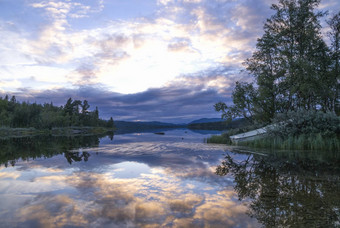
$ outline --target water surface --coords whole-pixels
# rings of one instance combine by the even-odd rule
[[[264,227],[286,227],[290,226],[300,227],[339,226],[340,213],[339,158],[336,153],[309,153],[279,152],[269,155],[237,148],[229,148],[223,145],[204,144],[203,139],[209,135],[183,130],[166,131],[164,136],[151,133],[138,133],[99,138],[95,136],[77,137],[55,137],[23,138],[0,140],[0,227]]]

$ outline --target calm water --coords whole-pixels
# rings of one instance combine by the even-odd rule
[[[335,153],[311,153],[277,152],[270,155],[238,148],[229,148],[225,146],[203,144],[203,138],[210,136],[186,130],[171,130],[162,135],[148,133],[118,135],[100,138],[91,136],[83,137],[47,137],[0,140],[0,227],[340,227],[340,157]]]

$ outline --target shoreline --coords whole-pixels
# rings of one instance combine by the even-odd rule
[[[0,130],[0,139],[11,138],[30,137],[47,135],[52,136],[67,136],[90,135],[94,135],[107,134],[114,133],[116,129],[115,128],[95,127],[87,127],[89,126],[79,127],[72,126],[70,127],[61,127],[49,129],[37,129],[32,127],[28,128],[17,128],[1,127]]]

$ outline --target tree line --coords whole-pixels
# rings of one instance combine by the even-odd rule
[[[15,96],[11,96],[10,100],[7,94],[4,98],[0,97],[0,126],[5,127],[19,128],[32,127],[39,129],[51,129],[54,127],[86,126],[97,127],[107,127],[111,128],[115,126],[112,117],[108,120],[99,119],[99,112],[97,106],[94,111],[89,111],[90,106],[87,100],[82,101],[69,98],[64,106],[57,107],[52,104],[54,103],[47,103],[41,104],[25,102],[18,102]]]
[[[327,21],[327,29],[322,27],[320,20],[327,16],[327,12],[315,11],[321,0],[279,0],[279,4],[273,4],[271,8],[275,13],[264,23],[264,34],[257,41],[256,50],[244,63],[245,69],[254,79],[253,83],[243,82],[237,82],[232,94],[233,105],[226,105],[223,101],[215,104],[216,111],[222,112],[222,118],[231,119],[242,116],[254,123],[271,123],[277,114],[284,114],[299,110],[330,112],[339,115],[340,111],[339,103],[340,59],[340,12],[329,17]],[[322,33],[323,29],[328,31],[326,36]],[[327,36],[329,42],[324,41]]]

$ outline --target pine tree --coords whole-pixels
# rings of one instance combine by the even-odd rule
[[[114,127],[114,122],[112,117],[111,116],[107,123],[107,127],[112,128]]]

